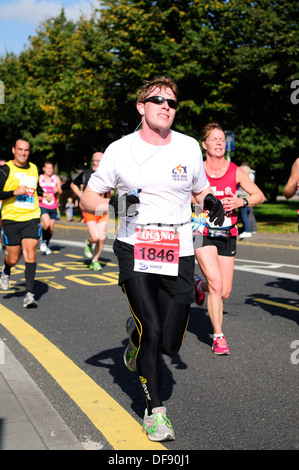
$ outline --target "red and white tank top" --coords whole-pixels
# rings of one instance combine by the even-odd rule
[[[52,175],[50,179],[46,179],[44,175],[40,175],[39,178],[39,184],[43,191],[49,194],[52,194],[52,198],[49,202],[46,198],[43,198],[40,202],[40,207],[46,208],[49,209],[56,209],[58,204],[57,197],[57,193],[55,193],[55,189],[57,188],[57,184],[56,175]]]

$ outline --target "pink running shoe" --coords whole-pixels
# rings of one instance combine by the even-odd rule
[[[205,298],[205,292],[200,292],[197,287],[200,282],[202,282],[202,280],[199,276],[195,275],[194,275],[195,293],[195,301],[197,305],[202,306],[204,302]]]
[[[229,355],[230,353],[230,351],[228,347],[224,336],[220,337],[218,337],[213,341],[212,350],[213,351],[215,355]]]

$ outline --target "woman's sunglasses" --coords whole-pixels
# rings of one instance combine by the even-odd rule
[[[153,104],[162,105],[166,100],[170,108],[175,109],[176,109],[178,105],[177,101],[176,101],[172,99],[167,99],[161,96],[153,96],[144,100],[143,103],[150,102],[155,103]]]

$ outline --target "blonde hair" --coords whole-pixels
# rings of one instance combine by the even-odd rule
[[[178,93],[178,87],[175,83],[170,77],[164,76],[157,76],[152,79],[148,81],[144,81],[144,83],[138,93],[137,102],[135,103],[143,102],[149,95],[153,89],[158,88],[161,90],[163,88],[170,88],[176,97],[177,97]]]
[[[201,133],[201,140],[204,141],[205,141],[212,131],[215,129],[221,130],[223,133],[224,131],[222,127],[218,122],[214,121],[205,126],[202,130]]]

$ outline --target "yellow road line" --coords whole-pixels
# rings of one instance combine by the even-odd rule
[[[70,230],[83,230],[87,231],[87,228],[85,224],[81,226],[77,225],[72,226],[70,225],[65,225],[57,222],[55,225],[56,228],[59,228],[65,230],[65,231]]]
[[[58,223],[58,221],[55,225],[55,228],[58,228],[64,231],[73,230],[81,230],[87,231],[87,227],[86,224],[78,225],[65,225],[62,223]],[[108,227],[108,232],[115,233],[115,228],[109,228],[109,225]]]
[[[16,314],[0,304],[0,323],[27,349],[58,383],[61,387],[82,410],[105,437],[115,450],[158,450],[167,449],[159,443],[151,443],[141,429],[141,425],[83,371],[56,347],[37,331]]]
[[[267,304],[272,305],[283,308],[291,310],[299,311],[299,307],[294,306],[286,304],[276,302],[260,298],[254,298],[256,299],[252,299],[252,300]]]

